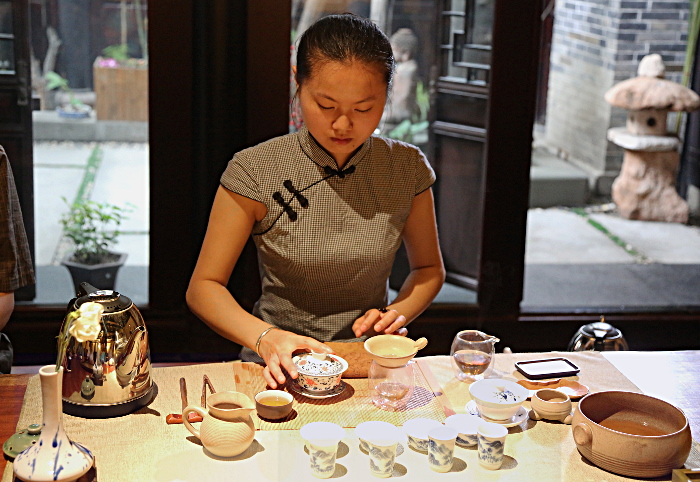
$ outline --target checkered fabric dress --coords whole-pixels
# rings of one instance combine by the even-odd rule
[[[35,282],[34,272],[17,193],[11,167],[4,148],[0,145],[0,292],[10,292]]]
[[[262,285],[262,294],[252,313],[274,326],[323,341],[356,339],[351,329],[354,320],[371,308],[387,305],[388,279],[414,196],[429,188],[435,182],[435,174],[420,150],[406,143],[374,136],[368,139],[340,172],[334,159],[326,153],[303,126],[299,132],[276,138],[236,154],[222,175],[221,184],[231,191],[265,204],[268,214],[253,226],[253,238],[257,247]],[[259,359],[252,350],[244,349],[241,354],[242,359]]]

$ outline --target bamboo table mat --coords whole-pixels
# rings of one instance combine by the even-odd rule
[[[370,420],[385,421],[399,426],[409,419],[422,417],[445,421],[445,415],[439,394],[440,390],[435,388],[429,383],[424,371],[430,369],[425,365],[413,362],[416,388],[405,410],[393,412],[382,410],[372,404],[367,379],[343,379],[346,387],[342,393],[334,397],[319,399],[312,399],[288,390],[294,396],[293,411],[287,418],[280,421],[270,421],[254,416],[256,427],[261,430],[270,430],[299,429],[308,422],[321,421],[333,422],[344,427],[355,427],[360,423]],[[262,373],[262,366],[256,364],[234,363],[233,368],[237,391],[244,393],[252,399],[255,394],[267,388]]]

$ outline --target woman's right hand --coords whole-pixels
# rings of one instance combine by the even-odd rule
[[[287,331],[279,329],[273,329],[266,334],[262,339],[259,346],[259,355],[265,360],[266,365],[263,371],[263,375],[268,385],[273,389],[284,383],[286,379],[282,370],[283,367],[292,379],[296,379],[298,375],[296,368],[292,360],[292,356],[295,351],[307,349],[317,353],[333,353],[332,349],[326,345],[310,337],[303,336]]]

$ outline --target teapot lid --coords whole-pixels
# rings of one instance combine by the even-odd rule
[[[74,304],[76,310],[83,304],[87,302],[96,302],[102,304],[104,308],[104,313],[114,313],[124,311],[130,308],[133,304],[132,300],[116,291],[110,290],[96,290],[78,298]]]
[[[609,340],[619,338],[622,336],[619,330],[606,322],[601,321],[584,325],[586,326],[581,327],[581,332],[592,339]]]

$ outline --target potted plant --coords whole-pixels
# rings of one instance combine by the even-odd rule
[[[94,86],[96,102],[95,107],[97,120],[112,120],[148,122],[148,56],[147,33],[147,20],[144,16],[144,11],[140,0],[133,0],[133,7],[135,12],[141,58],[134,58],[130,55],[127,40],[127,9],[126,0],[121,0],[121,43],[109,46],[102,50],[103,56],[98,56],[93,65]]]
[[[109,290],[114,290],[118,270],[125,263],[127,253],[118,253],[111,251],[121,233],[118,228],[127,217],[126,215],[131,209],[107,203],[101,203],[89,200],[79,200],[70,205],[64,197],[63,199],[70,208],[60,219],[65,237],[72,241],[74,250],[65,256],[61,264],[67,267],[71,275],[76,291],[81,282],[87,282],[100,289]]]
[[[69,97],[69,102],[58,107],[57,108],[58,116],[66,118],[87,118],[90,114],[91,108],[76,98],[72,90],[69,86],[67,80],[60,75],[53,71],[46,72],[46,90],[60,89],[67,93]]]

